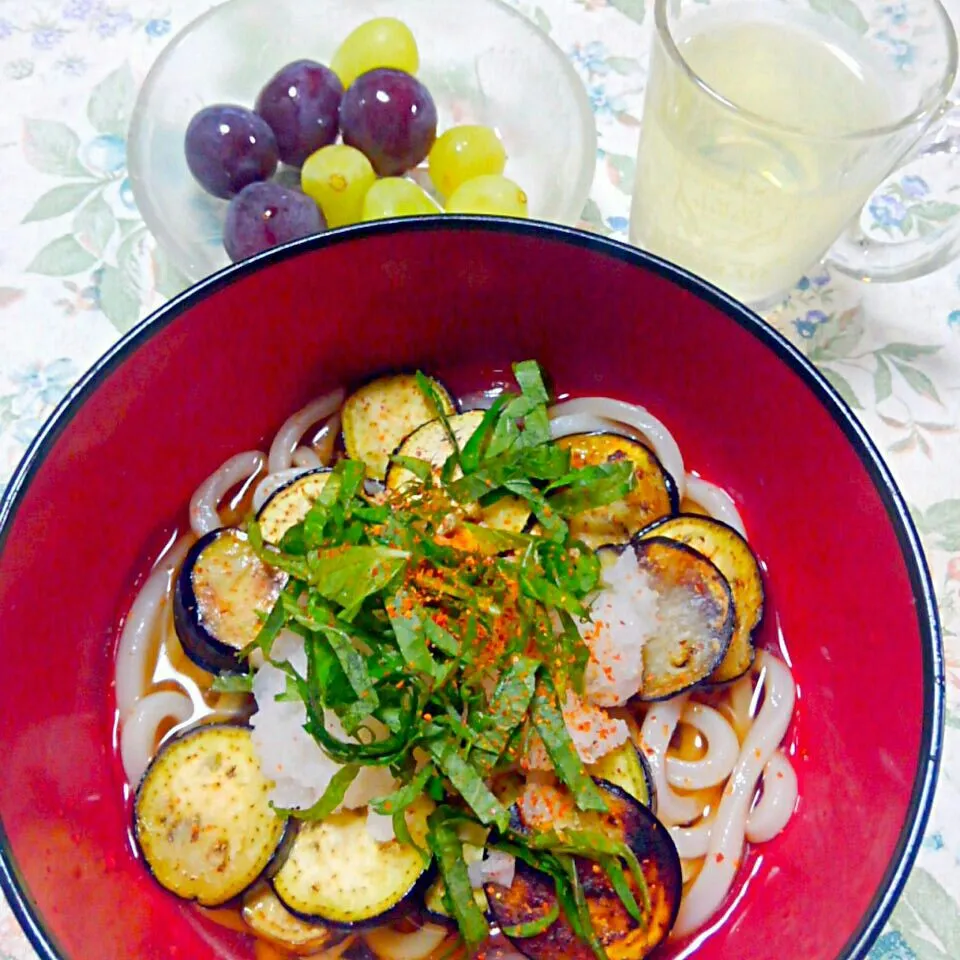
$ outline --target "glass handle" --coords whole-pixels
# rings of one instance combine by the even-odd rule
[[[856,220],[850,224],[825,257],[826,262],[839,271],[863,280],[885,282],[913,279],[937,270],[960,253],[960,103],[948,100],[922,138],[874,193]],[[938,190],[938,184],[949,185]]]

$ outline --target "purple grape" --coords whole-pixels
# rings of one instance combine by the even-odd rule
[[[344,143],[363,151],[379,176],[397,176],[416,166],[426,158],[436,138],[437,112],[433,99],[425,86],[410,74],[395,69],[377,68],[359,76],[344,94],[340,109],[340,125]]]
[[[288,241],[322,232],[327,225],[317,204],[303,193],[275,182],[257,182],[248,185],[230,201],[224,227],[224,246],[232,261],[237,261]]]
[[[338,116],[343,89],[340,79],[332,70],[319,63],[306,59],[293,62],[284,67],[264,86],[256,100],[255,110],[272,129],[277,141],[280,159],[287,164],[298,167],[315,151],[334,142],[338,133]]]
[[[267,123],[252,111],[240,106],[225,104],[218,104],[201,109],[190,121],[185,136],[185,156],[190,171],[204,189],[215,196],[226,199],[236,194],[250,183],[269,179],[275,171],[278,163],[278,151],[275,137]]]

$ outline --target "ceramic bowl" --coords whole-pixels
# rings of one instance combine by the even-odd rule
[[[0,501],[0,720],[0,881],[42,960],[129,960],[133,957],[250,960],[251,942],[210,923],[157,885],[132,852],[129,798],[115,748],[113,662],[120,623],[149,564],[185,519],[190,494],[227,456],[265,444],[292,410],[336,385],[356,383],[386,368],[426,368],[460,396],[490,385],[518,358],[538,358],[562,393],[603,394],[646,405],[672,429],[688,465],[732,493],[766,573],[767,605],[759,642],[789,660],[800,694],[786,742],[799,778],[799,806],[782,834],[748,854],[718,919],[693,943],[671,945],[658,956],[748,960],[861,958],[884,925],[918,851],[935,784],[943,713],[943,661],[932,589],[909,514],[884,462],[850,410],[808,362],[757,316],[687,273],[620,244],[576,231],[514,221],[439,217],[352,227],[294,244],[227,269],[169,303],[110,350],[79,383],[45,426]]]

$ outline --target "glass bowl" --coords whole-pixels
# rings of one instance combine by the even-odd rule
[[[284,64],[303,57],[328,62],[340,43],[354,27],[372,17],[388,15],[400,18],[411,28],[418,42],[421,62],[419,73],[437,103],[440,131],[459,123],[477,122],[497,128],[509,156],[505,174],[518,182],[528,195],[531,218],[570,224],[578,219],[592,184],[596,155],[596,126],[586,91],[564,53],[528,19],[498,0],[350,0],[229,0],[193,21],[164,49],[145,81],[134,110],[128,142],[130,176],[136,201],[146,224],[183,273],[194,282],[229,263],[221,241],[227,202],[208,196],[190,175],[183,152],[184,133],[192,116],[204,106],[224,101],[252,106],[261,86]],[[279,176],[297,181],[296,170],[281,170]]]

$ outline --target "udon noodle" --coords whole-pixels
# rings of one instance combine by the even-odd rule
[[[193,541],[225,524],[222,504],[230,492],[260,478],[252,497],[252,506],[256,510],[278,486],[308,470],[326,465],[330,460],[344,394],[340,389],[314,400],[289,418],[283,425],[271,444],[269,456],[260,451],[248,451],[232,456],[198,486],[189,503],[190,532],[177,540],[157,561],[130,608],[121,633],[116,660],[116,696],[120,727],[120,754],[129,784],[138,782],[157,749],[161,731],[173,721],[178,728],[197,719],[198,703],[183,689],[152,689],[156,663],[148,663],[151,653],[156,660],[157,634],[162,630],[169,645],[177,644],[172,628],[172,597],[174,577]],[[326,421],[314,445],[300,446],[304,433],[320,421]],[[218,710],[201,708],[205,716],[222,715]],[[277,467],[264,474],[264,467],[272,463]]]
[[[752,670],[718,693],[684,693],[646,705],[633,736],[649,762],[657,797],[657,818],[668,828],[682,860],[685,884],[680,911],[672,936],[680,939],[700,929],[718,910],[733,885],[745,853],[745,843],[764,844],[783,830],[797,802],[797,776],[782,744],[793,713],[795,688],[789,668],[776,656],[760,650]],[[171,614],[174,575],[194,540],[226,524],[236,504],[224,503],[231,491],[242,488],[244,508],[258,510],[274,490],[296,476],[332,462],[345,392],[338,390],[315,399],[289,418],[274,437],[268,452],[248,451],[231,457],[198,487],[189,505],[190,532],[176,540],[157,561],[133,603],[123,625],[116,660],[116,695],[120,729],[120,754],[128,782],[136,784],[166,734],[202,719],[233,714],[236,700],[204,691],[202,701],[182,683],[155,680],[158,659],[177,645]],[[676,482],[681,498],[746,535],[743,520],[727,492],[686,471],[678,444],[664,424],[645,408],[606,398],[584,398],[555,404],[549,411],[553,438],[598,431],[621,433],[649,444]],[[393,951],[411,960],[429,955],[444,938],[428,925]],[[678,748],[678,737],[688,748]]]
[[[272,474],[289,469],[294,465],[294,459],[303,436],[310,427],[337,414],[344,399],[344,391],[340,389],[316,399],[292,415],[281,427],[271,444],[268,459],[268,472]],[[313,451],[309,451],[310,457],[316,461],[316,465],[320,465],[319,456]],[[331,423],[331,432],[336,433],[336,425]],[[296,466],[309,466],[313,464],[300,463]]]

